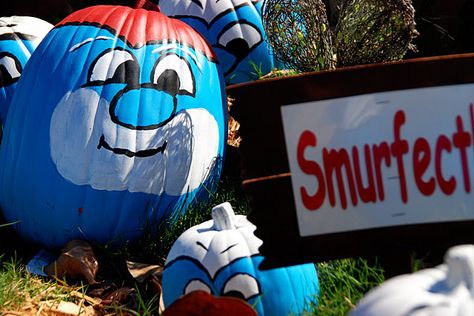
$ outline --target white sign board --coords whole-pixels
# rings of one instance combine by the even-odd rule
[[[464,84],[376,93],[284,106],[281,110],[300,235],[308,236],[401,225],[474,220],[474,103],[474,84]]]

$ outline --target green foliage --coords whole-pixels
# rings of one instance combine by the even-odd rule
[[[409,48],[411,48],[411,40],[419,34],[415,31],[414,10],[410,0],[348,0],[344,2],[335,31],[335,43],[338,59],[338,66],[346,66],[398,60],[402,59]]]
[[[262,67],[261,63],[257,65],[255,62],[251,61],[249,61],[249,63],[253,70],[251,74],[253,76],[257,78],[261,78],[264,74],[263,75]]]
[[[113,312],[113,315],[127,315],[146,316],[159,315],[159,302],[160,298],[158,294],[151,295],[147,295],[147,290],[137,286],[136,285],[135,290],[136,295],[134,296],[136,301],[136,308],[132,309],[126,307],[122,307],[114,306],[107,308],[108,312]]]
[[[287,67],[301,71],[314,71],[334,68],[334,61],[332,41],[325,9],[322,0],[266,0],[263,9],[262,18],[268,41],[272,47],[274,56]]]
[[[318,306],[316,310],[316,314],[321,315],[346,315],[356,304],[363,296],[368,291],[379,284],[384,281],[383,270],[375,259],[373,262],[360,258],[348,259],[338,260],[317,264],[321,293],[318,302]]]
[[[276,58],[286,66],[301,72],[310,71],[316,71],[354,65],[399,60],[403,58],[409,49],[415,50],[412,40],[419,35],[415,27],[415,12],[410,0],[338,0],[332,5],[338,7],[337,16],[330,16],[334,20],[333,25],[329,23],[324,2],[320,0],[266,0],[263,9],[263,23],[267,38]]]

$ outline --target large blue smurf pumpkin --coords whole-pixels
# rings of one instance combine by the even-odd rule
[[[314,264],[306,264],[260,271],[259,266],[263,259],[258,249],[263,242],[254,235],[255,226],[242,215],[235,215],[230,204],[226,202],[213,208],[212,213],[213,219],[193,227],[184,232],[173,245],[168,255],[163,274],[163,299],[167,307],[180,297],[194,291],[200,290],[218,296],[234,296],[245,300],[254,307],[259,315],[300,315],[311,308],[316,306],[319,289],[318,278]]]
[[[0,119],[3,124],[18,81],[26,64],[32,53],[44,37],[50,30],[54,26],[49,23],[38,18],[26,16],[13,16],[9,17],[0,17]]]
[[[18,94],[8,115],[0,156],[0,201],[6,220],[20,223],[15,226],[23,237],[51,248],[60,247],[71,239],[78,238],[100,243],[120,243],[138,238],[146,227],[183,212],[188,204],[212,191],[220,172],[227,134],[227,107],[222,74],[217,66],[215,56],[205,40],[189,26],[153,10],[106,5],[86,8],[69,15],[51,31],[31,57],[28,68],[18,86]]]
[[[263,0],[218,0],[159,0],[161,11],[169,16],[177,18],[187,23],[200,32],[211,44],[216,53],[223,68],[227,83],[239,83],[258,79],[259,75],[269,73],[274,67],[274,60],[269,46],[265,39],[265,35],[261,16]]]

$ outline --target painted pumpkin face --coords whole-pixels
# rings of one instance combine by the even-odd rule
[[[211,44],[214,49],[223,68],[227,83],[239,83],[258,79],[259,74],[266,74],[274,68],[274,62],[269,46],[265,41],[265,35],[262,22],[261,13],[263,1],[237,0],[238,1],[225,0],[219,1],[197,0],[160,0],[159,4],[162,12],[185,22],[200,32]]]
[[[245,300],[254,307],[259,315],[277,315],[300,314],[310,307],[311,303],[315,304],[319,289],[319,285],[315,268],[313,264],[308,264],[268,270],[262,270],[258,268],[263,259],[258,250],[262,243],[253,233],[256,227],[247,220],[245,216],[239,215],[234,215],[229,202],[213,208],[213,219],[191,228],[183,233],[174,244],[169,253],[163,274],[163,296],[165,305],[169,305],[181,296],[197,290],[205,291],[216,296],[234,296]]]
[[[11,17],[0,17],[0,118],[2,123],[5,122],[6,116],[16,85],[31,54],[45,36],[53,26],[47,22],[37,18],[25,16],[13,16]]]
[[[137,238],[147,224],[153,225],[166,216],[177,214],[204,191],[211,190],[219,173],[226,140],[226,105],[223,81],[215,62],[215,56],[200,35],[180,21],[170,19],[158,12],[117,6],[95,6],[73,13],[55,27],[32,57],[30,69],[18,91],[29,91],[16,100],[11,122],[5,129],[6,145],[1,148],[0,178],[3,184],[0,193],[5,216],[8,220],[20,220],[19,230],[27,237],[48,246],[61,246],[72,238],[84,238],[100,242],[123,241]],[[21,125],[23,129],[18,135],[14,135]]]

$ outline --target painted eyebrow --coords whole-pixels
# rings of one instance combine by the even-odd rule
[[[200,71],[201,69],[201,65],[193,54],[188,48],[184,47],[179,47],[175,44],[170,44],[163,47],[160,47],[153,50],[152,53],[172,51],[173,49],[177,49],[186,53],[188,53],[186,55],[190,57],[198,67]]]
[[[192,3],[194,3],[202,9],[203,9],[203,5],[201,1],[199,0],[191,0]]]
[[[72,52],[78,49],[84,45],[91,42],[95,40],[114,40],[114,38],[105,36],[99,36],[95,38],[89,38],[80,43],[76,44],[70,48],[69,52]]]
[[[202,242],[196,241],[196,244],[201,247],[205,249],[207,252],[208,250],[208,248],[201,243]]]
[[[235,246],[239,244],[237,243],[232,245],[220,252],[220,254],[222,254],[229,250]]]

